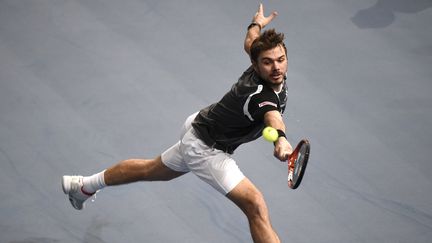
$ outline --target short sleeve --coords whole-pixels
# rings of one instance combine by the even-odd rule
[[[269,111],[275,110],[279,110],[278,103],[278,99],[277,95],[273,92],[266,91],[262,91],[262,92],[256,94],[250,97],[250,101],[248,105],[248,110],[250,115],[253,119],[255,121],[262,121],[264,118],[264,114]]]

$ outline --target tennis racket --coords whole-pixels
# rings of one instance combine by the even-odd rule
[[[304,175],[306,168],[309,156],[310,150],[310,144],[308,140],[306,139],[302,139],[298,144],[291,155],[288,159],[288,186],[292,189],[296,189],[300,184]]]

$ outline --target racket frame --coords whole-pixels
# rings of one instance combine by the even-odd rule
[[[287,161],[288,165],[288,186],[292,189],[297,189],[300,184],[304,175],[308,161],[309,157],[310,149],[310,144],[308,140],[306,139],[302,139],[297,145],[290,157],[289,157]],[[302,164],[298,170],[297,176],[294,175],[296,164],[295,164],[298,157],[298,154],[302,146],[306,146],[305,149],[303,156],[304,156]]]

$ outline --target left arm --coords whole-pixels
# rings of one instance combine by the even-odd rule
[[[259,37],[261,29],[262,29],[268,24],[277,16],[277,12],[272,12],[268,17],[264,16],[264,11],[263,6],[261,3],[258,10],[254,16],[252,22],[256,24],[248,30],[245,38],[244,45],[244,49],[249,56],[250,56],[250,48],[254,40]]]
[[[285,137],[279,137],[277,141],[275,143],[274,152],[274,156],[280,160],[282,161],[286,161],[291,154],[293,150],[291,145],[287,140]],[[271,110],[273,111],[269,111],[264,114],[264,122],[266,126],[270,126],[274,128],[283,131],[285,134],[286,128],[286,127],[283,121],[283,119],[279,111],[275,110]]]

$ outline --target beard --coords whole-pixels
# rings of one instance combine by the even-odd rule
[[[276,90],[279,90],[282,84],[285,82],[287,73],[287,69],[283,68],[282,70],[276,70],[272,72],[267,72],[263,70],[260,69],[259,65],[255,64],[254,67],[255,72],[259,75],[262,81],[263,81],[269,86]],[[268,74],[266,75],[263,74]]]
[[[265,83],[272,87],[276,87],[277,88],[281,86],[284,82],[286,79],[286,74],[278,73],[274,73],[272,74],[267,78],[262,77],[261,73],[259,73],[260,76]],[[271,78],[271,77],[275,77],[279,76],[281,77],[276,80]]]

